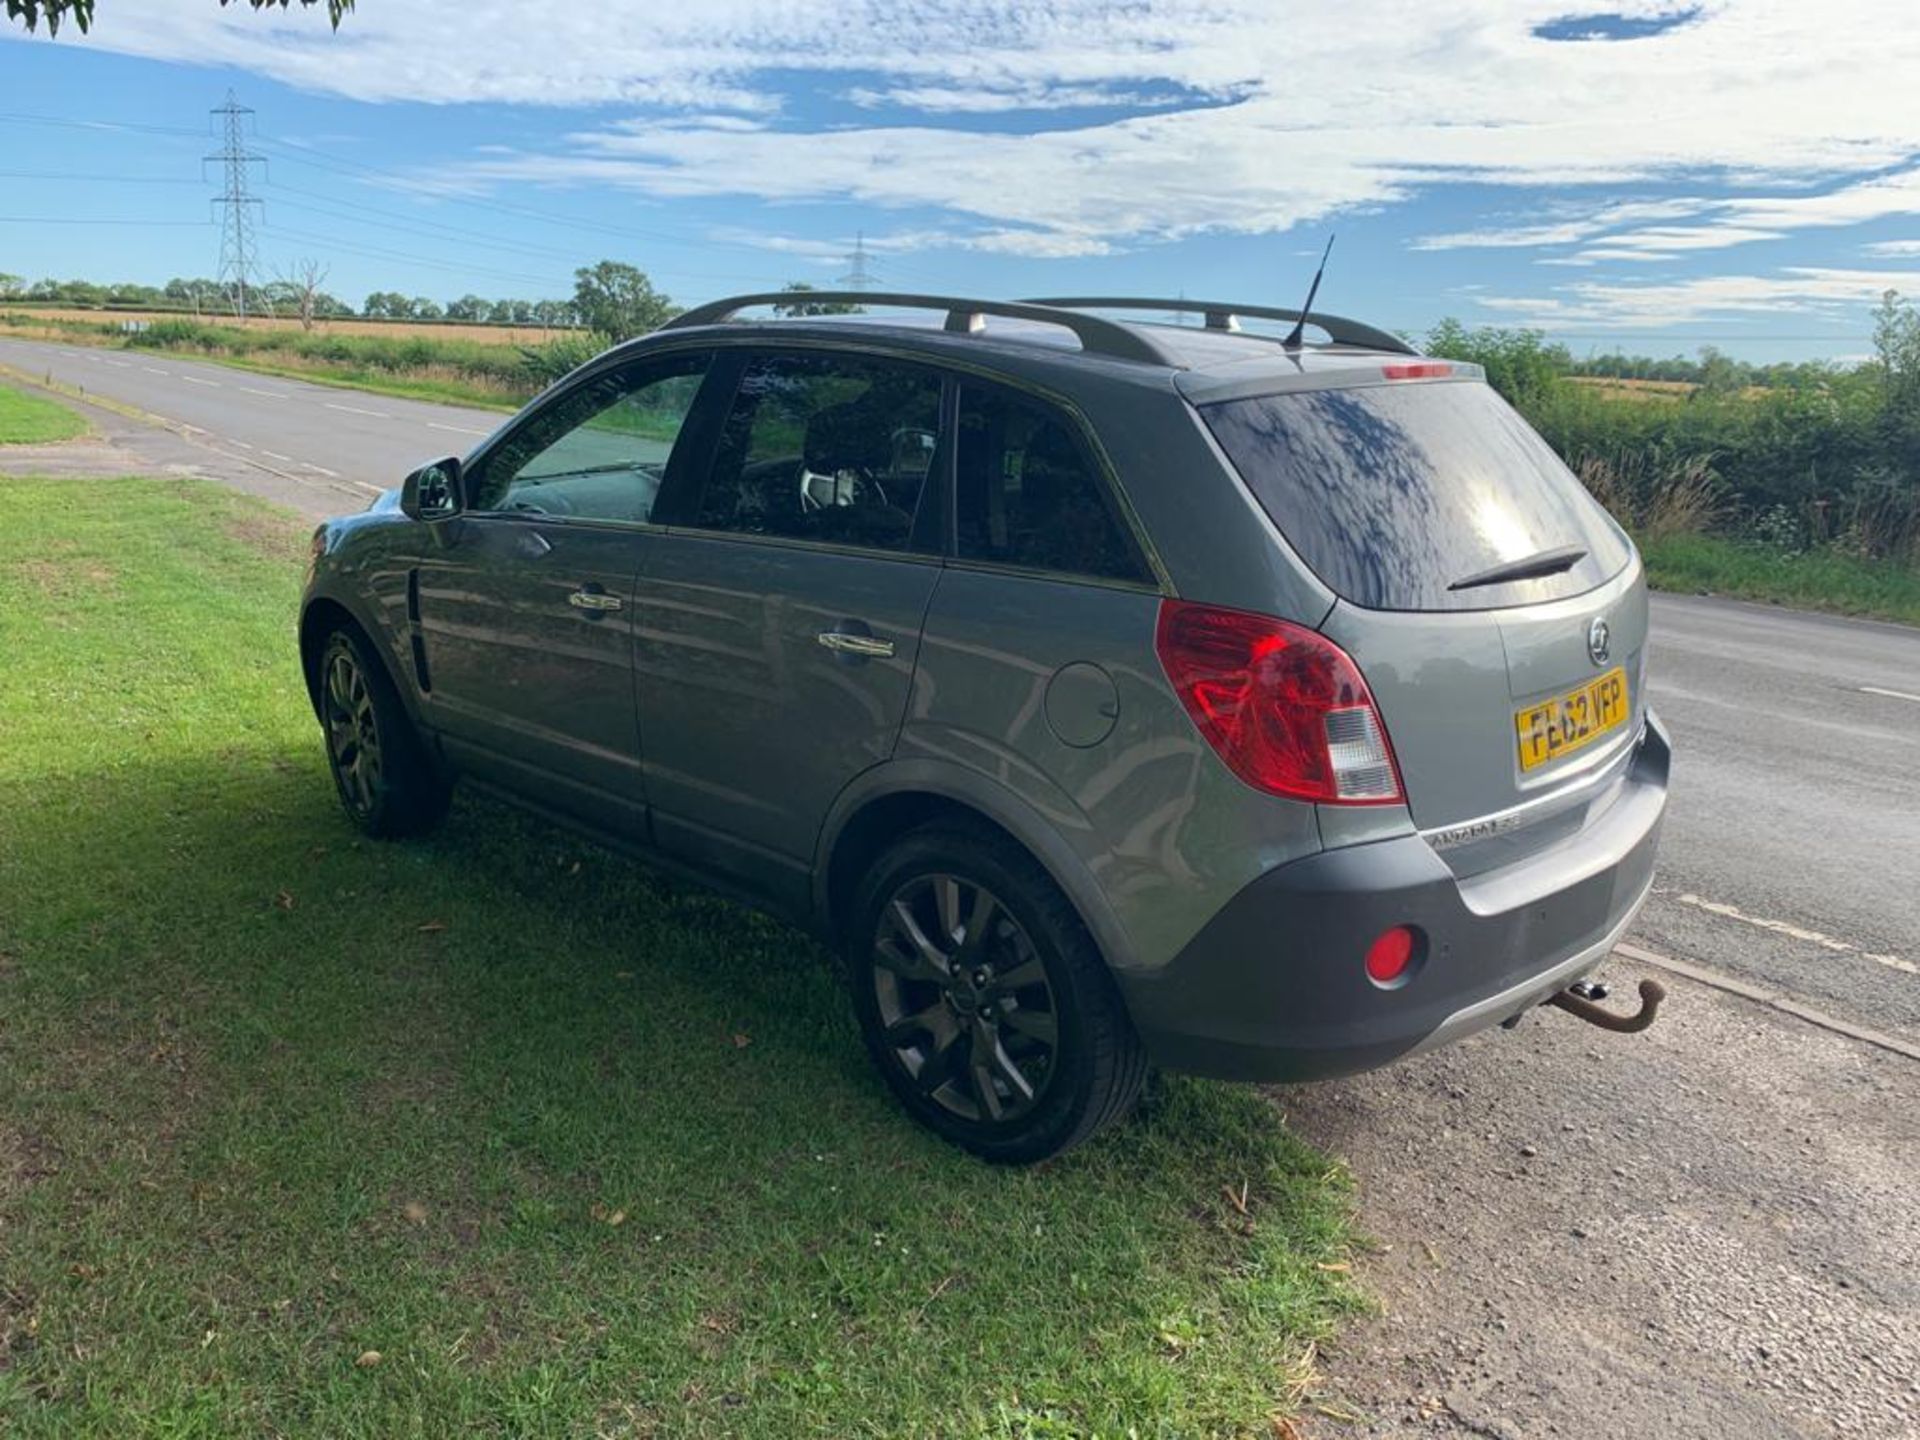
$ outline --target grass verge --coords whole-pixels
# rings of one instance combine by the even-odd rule
[[[1920,570],[1891,561],[1867,561],[1828,549],[1792,554],[1773,547],[1696,534],[1675,534],[1640,542],[1650,581],[1657,589],[1687,593],[1709,593],[1814,610],[1886,619],[1920,626]]]
[[[799,935],[497,807],[463,799],[440,835],[400,846],[360,842],[335,808],[294,663],[290,630],[303,528],[245,498],[192,482],[0,480],[0,651],[9,658],[0,704],[0,1301],[0,1431],[18,1437],[143,1434],[851,1436],[1261,1435],[1303,1381],[1310,1346],[1354,1300],[1336,1270],[1349,1250],[1344,1175],[1289,1136],[1254,1092],[1188,1081],[1156,1086],[1139,1120],[1047,1168],[1006,1172],[971,1162],[905,1123],[874,1078],[822,956]]]
[[[44,397],[0,385],[0,444],[33,444],[63,441],[83,434],[87,427],[84,420],[72,410]]]

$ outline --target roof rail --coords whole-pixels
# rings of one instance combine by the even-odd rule
[[[838,303],[947,311],[945,330],[972,335],[985,330],[985,317],[990,315],[1061,326],[1074,334],[1085,352],[1156,365],[1184,368],[1184,362],[1150,336],[1120,322],[1029,302],[1002,302],[959,297],[886,292],[844,291],[763,292],[725,298],[686,310],[666,323],[665,329],[724,323],[743,309],[779,305]]]
[[[1295,309],[1193,300],[1114,297],[1033,298],[1024,304],[1079,310],[1092,309],[1145,310],[1204,314],[1207,330],[1237,332],[1239,317],[1266,319],[1294,323],[1301,321],[1302,313]],[[1348,318],[1313,311],[1305,322],[1324,330],[1336,344],[1406,354],[1420,353],[1397,335]]]

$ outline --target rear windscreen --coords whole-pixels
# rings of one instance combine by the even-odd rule
[[[1306,563],[1338,595],[1364,607],[1395,610],[1479,609],[1549,600],[1585,592],[1619,572],[1631,554],[1624,535],[1541,438],[1491,388],[1477,382],[1402,383],[1288,393],[1226,401],[1201,407],[1200,414],[1250,489]],[[1573,548],[1587,553],[1559,573],[1449,589],[1509,565]]]

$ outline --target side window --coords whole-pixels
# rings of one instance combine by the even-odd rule
[[[910,547],[915,514],[931,471],[938,439],[941,381],[935,372],[865,357],[793,354],[758,357],[747,363],[722,431],[713,469],[698,506],[696,524],[706,529],[902,550]]]
[[[709,354],[678,355],[613,370],[567,392],[539,411],[490,453],[470,499],[474,509],[586,518],[648,521],[675,444],[709,364]]]
[[[1151,578],[1111,501],[1093,460],[1071,424],[1055,410],[998,389],[967,384],[961,389],[957,443],[957,552],[960,557],[1102,578],[1146,581]]]

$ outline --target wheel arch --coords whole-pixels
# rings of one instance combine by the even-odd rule
[[[963,768],[940,762],[906,761],[877,766],[853,780],[838,798],[823,827],[814,869],[814,909],[819,928],[837,943],[864,866],[896,837],[933,820],[949,817],[984,826],[1007,837],[1034,858],[1072,904],[1112,969],[1128,968],[1132,962],[1132,945],[1124,926],[1084,860],[1032,805]]]
[[[300,617],[298,642],[302,673],[311,706],[317,716],[319,712],[320,658],[327,636],[338,628],[347,628],[361,638],[384,668],[410,719],[418,724],[420,717],[410,675],[401,668],[375,627],[369,625],[346,603],[333,595],[318,595],[305,604]]]

